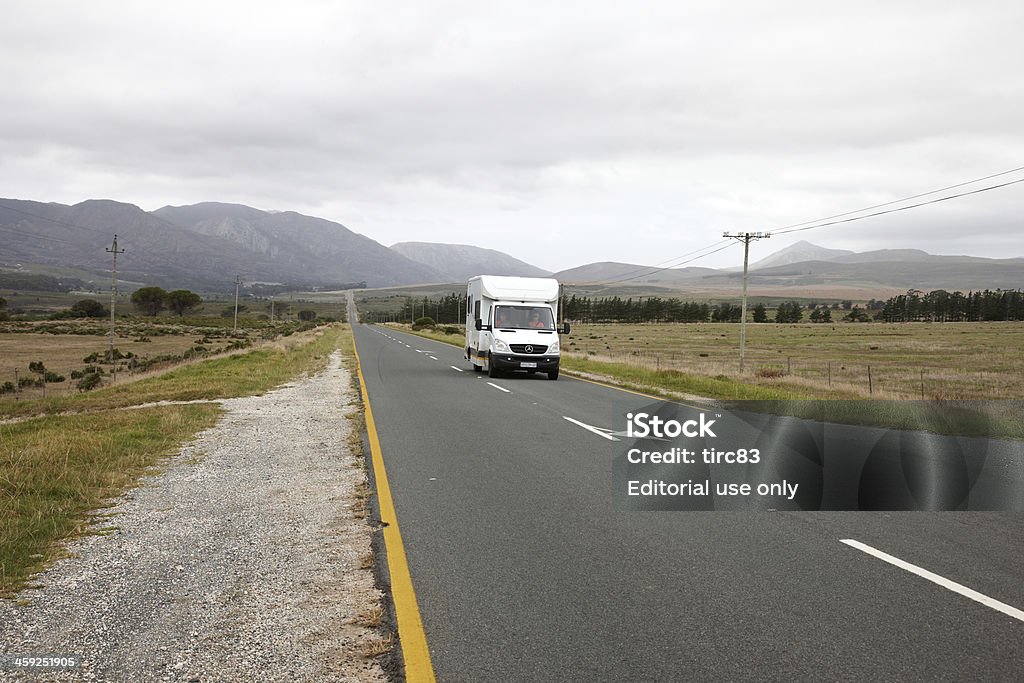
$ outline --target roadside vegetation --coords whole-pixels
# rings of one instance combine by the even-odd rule
[[[1024,322],[994,322],[990,323],[814,324],[750,324],[748,330],[745,374],[738,371],[738,325],[726,323],[662,324],[577,324],[563,341],[562,371],[671,399],[711,399],[726,407],[847,423],[914,429],[951,434],[1024,438],[1024,426],[1018,418],[1024,408]],[[464,326],[389,325],[461,348],[464,343]]]
[[[188,401],[260,394],[294,377],[323,370],[332,351],[346,345],[347,327],[333,325],[283,337],[254,350],[195,363],[134,382],[71,396],[2,403],[0,417],[20,419],[0,424],[0,595],[10,597],[35,572],[60,553],[60,541],[76,534],[104,532],[96,525],[107,502],[138,482],[139,477],[158,465],[163,457],[178,452],[182,443],[215,423],[221,408],[212,404],[164,405],[126,410],[120,409],[163,401]]]

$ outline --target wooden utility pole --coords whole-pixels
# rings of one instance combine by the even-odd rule
[[[740,346],[739,358],[740,366],[740,373],[744,372],[745,364],[745,349],[746,329],[747,306],[748,272],[749,246],[752,240],[769,238],[770,234],[766,232],[746,232],[742,233],[723,233],[723,237],[736,239],[744,243],[743,282],[741,313]]]
[[[119,253],[124,253],[124,249],[118,249],[117,240],[117,235],[115,234],[113,240],[112,248],[107,248],[106,252],[112,254],[113,261],[112,268],[112,281],[110,311],[110,320],[109,343],[108,356],[112,365],[112,384],[116,374],[116,369],[117,365],[114,356],[115,318],[115,311],[117,291],[117,257]]]
[[[236,275],[235,286],[234,318],[233,327],[233,334],[237,333],[238,304],[239,294],[239,289],[241,282],[240,275]]]

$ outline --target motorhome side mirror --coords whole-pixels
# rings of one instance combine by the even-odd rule
[[[482,319],[478,318],[476,319],[475,320],[475,329],[480,332],[483,328]]]
[[[562,329],[560,331],[561,334],[566,334],[567,336],[570,332],[570,326],[569,322],[565,322],[563,325]]]

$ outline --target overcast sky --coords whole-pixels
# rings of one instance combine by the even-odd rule
[[[766,230],[872,205],[1024,165],[1024,2],[985,2],[552,2],[68,2],[6,1],[0,26],[0,196],[68,203],[107,197],[151,209],[213,200],[306,213],[337,221],[386,245],[409,240],[464,243],[501,250],[552,271],[600,260],[656,264],[718,241],[723,231]],[[835,249],[911,248],[994,257],[1024,256],[1023,184],[887,216],[775,238],[754,248],[754,259],[802,238]],[[692,265],[738,266],[742,249],[731,248]],[[1024,178],[1022,171],[988,183]]]

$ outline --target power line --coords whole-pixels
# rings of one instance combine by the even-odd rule
[[[41,220],[78,230],[100,234],[107,234],[107,230],[103,228],[95,228],[56,219],[19,209],[0,202],[0,208]],[[17,230],[0,225],[0,231],[27,237],[70,245],[75,247],[82,248],[83,244],[59,238],[39,234],[35,234]],[[144,252],[134,252],[135,260],[140,261],[145,265],[155,268],[160,268],[165,262],[148,255]]]
[[[671,263],[663,267],[652,266],[635,269],[628,271],[623,275],[630,276],[609,280],[601,280],[573,283],[574,286],[598,285],[611,285],[653,275],[659,272],[687,264],[731,246],[732,240],[724,239],[659,263]],[[701,254],[692,258],[680,261],[680,260],[695,254]],[[720,247],[703,254],[699,253],[715,247]]]
[[[1024,166],[948,186],[922,193],[854,210],[832,215],[809,221],[783,226],[772,232],[778,233],[802,226],[843,217],[915,199],[937,193],[980,182],[1024,170]]]
[[[1001,188],[1024,182],[1023,178],[1004,183],[946,196],[920,203],[895,208],[855,217],[815,224],[804,227],[793,227],[785,229],[770,231],[772,235],[784,234],[792,232],[804,231],[838,224],[850,222],[920,207],[974,194]]]
[[[0,225],[0,232],[8,232],[24,238],[31,238],[35,240],[44,240],[48,242],[58,242],[63,245],[70,245],[73,247],[81,247],[78,244],[57,238],[51,238],[44,235],[46,234],[34,234],[31,232],[25,232]]]
[[[56,219],[22,210],[2,203],[0,203],[1,208],[31,217],[36,218],[67,227],[98,233],[107,234],[106,229],[88,227],[63,221]]]
[[[833,220],[900,203],[1003,176],[1024,170],[1023,166],[1001,172],[898,199],[814,220],[793,224],[771,231],[770,235],[809,230],[897,212],[1004,187],[1022,182],[1021,179],[973,190],[914,204],[840,220]],[[722,250],[729,245],[708,252],[684,261],[678,260],[723,244],[718,242],[648,267],[627,271],[622,278],[575,283],[576,286],[595,285],[612,285],[645,277],[698,260]],[[666,263],[670,265],[658,267]],[[725,242],[732,242],[728,238]]]

